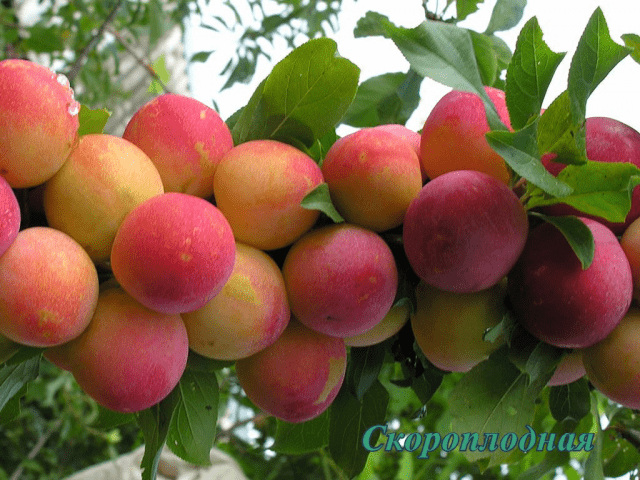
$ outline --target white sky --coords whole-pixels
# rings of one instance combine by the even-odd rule
[[[514,30],[499,33],[513,51],[519,30],[530,17],[536,16],[543,32],[545,41],[554,52],[568,52],[551,85],[545,101],[545,107],[565,89],[570,59],[590,16],[598,6],[602,8],[614,42],[623,43],[619,36],[625,33],[640,33],[640,2],[636,0],[529,0],[521,23]],[[386,15],[397,25],[413,28],[425,17],[419,0],[343,0],[343,9],[339,19],[341,29],[332,37],[337,41],[339,54],[361,67],[361,81],[373,76],[388,72],[406,71],[409,65],[391,41],[377,37],[353,39],[353,27],[366,11],[373,10]],[[256,86],[269,72],[274,64],[285,56],[289,51],[284,43],[268,50],[272,57],[272,62],[260,62],[255,77],[249,85],[238,85],[219,93],[224,81],[218,74],[236,49],[233,37],[217,36],[207,29],[190,33],[187,42],[188,54],[199,51],[216,50],[207,63],[195,65],[191,71],[193,96],[210,105],[214,98],[222,117],[226,118],[247,103]],[[587,107],[587,116],[609,116],[625,123],[640,131],[640,66],[627,56],[613,71],[590,97]],[[422,84],[420,105],[406,125],[415,130],[420,130],[433,105],[450,89],[427,79]],[[461,25],[482,32],[487,26],[495,0],[485,0],[478,11],[472,15]],[[233,21],[231,13],[217,7],[215,13]]]

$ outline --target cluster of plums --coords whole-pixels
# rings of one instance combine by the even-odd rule
[[[368,346],[391,338],[410,320],[417,343],[431,363],[444,370],[466,372],[501,345],[483,341],[484,332],[501,321],[507,302],[521,325],[538,339],[569,350],[551,384],[568,383],[587,373],[596,387],[621,404],[640,407],[640,345],[634,341],[640,331],[640,311],[631,306],[635,283],[640,282],[640,223],[640,199],[636,198],[626,223],[614,225],[584,218],[595,239],[595,259],[585,271],[564,238],[550,223],[530,228],[527,212],[513,189],[512,173],[484,139],[488,128],[482,101],[474,94],[451,91],[434,107],[420,135],[398,124],[363,129],[338,139],[319,164],[298,148],[271,139],[253,140],[234,146],[230,130],[215,111],[188,96],[161,94],[135,112],[121,137],[101,133],[78,135],[79,107],[65,78],[24,59],[0,61],[0,331],[2,348],[17,344],[46,348],[45,358],[72,373],[80,386],[101,405],[120,412],[136,412],[158,403],[178,384],[186,366],[189,349],[211,359],[234,361],[239,383],[254,404],[284,421],[301,422],[321,414],[335,398],[346,374],[347,347]],[[640,134],[611,118],[587,119],[587,150],[590,160],[640,163]],[[401,230],[404,255],[417,279],[415,310],[400,300],[398,261],[383,233]],[[316,209],[303,208],[301,201],[321,184],[328,184],[332,202],[346,222],[329,224]],[[21,227],[20,192],[28,192],[29,208],[43,210],[47,226]],[[503,91],[486,88],[504,123],[510,125]],[[113,279],[99,283],[98,270],[111,271]],[[544,159],[550,171],[560,164]]]

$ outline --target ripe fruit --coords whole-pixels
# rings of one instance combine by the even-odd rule
[[[583,362],[582,349],[575,349],[572,351],[564,355],[557,366],[555,371],[548,383],[549,386],[553,386],[566,385],[574,382],[585,376],[586,373]]]
[[[264,411],[286,422],[295,423],[303,422],[316,417],[326,410],[336,397],[344,379],[346,368],[346,348],[342,339],[328,336],[309,329],[293,319],[282,334],[272,345],[249,357],[236,362],[236,372],[239,383],[249,399]]]
[[[532,230],[522,255],[509,275],[509,293],[516,319],[532,334],[540,340],[563,348],[583,348],[594,344],[605,338],[618,323],[628,310],[632,297],[632,279],[630,266],[616,237],[607,227],[593,220],[581,217],[581,219],[592,232],[595,244],[595,256],[589,268],[583,270],[580,262],[563,235],[551,224],[545,223]]]
[[[640,300],[640,219],[636,219],[625,230],[620,240],[621,246],[630,264],[634,288],[634,297],[636,300]]]
[[[68,81],[63,75],[57,75],[47,68],[26,60],[8,59],[0,62],[0,152],[0,176],[4,177],[13,188],[23,188],[35,186],[45,182],[61,167],[77,140],[79,103],[75,101]]]
[[[73,149],[68,159],[59,171],[46,183],[43,202],[46,215],[49,226],[65,232],[82,245],[94,261],[105,261],[109,259],[111,249],[118,227],[128,212],[147,199],[163,193],[162,181],[158,172],[148,156],[133,144],[121,138],[104,134],[90,134],[81,137],[77,147]]]
[[[585,123],[586,135],[586,148],[587,158],[592,161],[607,162],[631,163],[640,167],[640,133],[627,125],[614,119],[605,117],[592,117],[587,119]],[[592,215],[587,215],[568,205],[562,204],[557,204],[545,207],[541,209],[547,214],[556,216],[565,215],[577,215],[596,220],[609,228],[617,235],[621,235],[624,231],[636,218],[640,217],[640,186],[636,186],[633,192],[631,208],[624,222],[614,223]],[[555,154],[549,154],[542,157],[542,164],[556,177],[567,165],[551,161]]]
[[[292,246],[285,259],[282,270],[292,312],[297,319],[308,327],[322,333],[338,337],[347,337],[360,334],[370,329],[382,320],[393,304],[398,284],[398,275],[394,257],[388,246],[380,236],[370,230],[352,224],[336,224],[317,229],[305,235]]]
[[[127,293],[146,307],[162,313],[181,313],[198,309],[204,305],[220,291],[231,274],[235,257],[235,243],[230,226],[220,211],[204,199],[181,193],[166,193],[151,198],[134,208],[125,218],[118,229],[111,252],[111,265],[114,276]]]
[[[319,211],[306,209],[300,206],[302,199],[311,191],[324,181],[321,170],[311,157],[289,145],[271,140],[257,140],[244,143],[235,147],[224,156],[219,165],[214,180],[214,194],[217,206],[229,221],[237,241],[264,250],[271,250],[288,246],[310,229],[318,219]]]
[[[394,335],[399,332],[409,319],[410,313],[410,302],[402,302],[394,304],[389,311],[381,321],[370,329],[360,334],[344,338],[345,345],[355,347],[362,347],[374,345],[382,342],[390,338]]]
[[[588,378],[595,387],[606,396],[615,402],[632,409],[640,409],[640,403],[640,347],[640,309],[634,306],[606,338],[590,347],[583,350],[583,361]]]
[[[122,137],[140,147],[152,160],[161,176],[165,191],[185,193],[204,198],[209,197],[213,194],[213,180],[216,169],[223,155],[233,147],[233,141],[230,130],[215,110],[192,98],[176,94],[162,94],[144,105],[131,117]]]
[[[423,282],[419,283],[416,289],[417,304],[415,313],[411,318],[411,324],[416,341],[426,358],[437,367],[445,371],[466,372],[482,361],[488,358],[490,354],[503,344],[503,341],[489,342],[482,339],[486,329],[496,326],[502,319],[505,309],[504,303],[507,285],[505,280],[488,289],[472,293],[458,293],[442,291]]]
[[[271,344],[278,338],[289,322],[290,311],[282,273],[274,260],[265,253],[255,248],[237,243],[235,262],[231,275],[220,292],[204,306],[197,310],[181,314],[187,329],[191,349],[203,356],[223,360],[235,360],[249,356],[261,350]]]
[[[20,207],[13,191],[10,186],[4,178],[0,176],[0,258],[13,242],[18,234],[20,228],[21,216]]]
[[[408,205],[420,190],[422,184],[419,159],[410,144],[396,134],[377,128],[364,128],[343,138],[329,149],[322,164],[322,172],[331,192],[331,197],[337,209],[347,222],[363,226],[378,232],[384,231],[398,226],[402,223]]]
[[[95,309],[98,296],[98,276],[94,264],[80,245],[67,235],[54,229],[46,227],[32,227],[19,232],[13,243],[0,259],[0,333],[17,343],[38,347],[46,347],[62,344],[76,337],[87,327]]]
[[[152,406],[167,396],[177,384],[186,366],[188,354],[188,340],[185,327],[179,315],[162,314],[145,308],[119,288],[109,288],[101,291],[95,313],[87,329],[76,339],[59,347],[48,350],[45,355],[54,363],[71,371],[81,388],[102,406],[120,412],[137,412]]]
[[[528,221],[526,213],[518,198],[505,184],[482,172],[467,170],[446,173],[427,183],[410,205],[405,217],[403,232],[404,249],[413,270],[425,282],[442,290],[461,293],[470,293],[487,289],[499,282],[514,265],[524,247],[528,231]]]
[[[420,144],[421,140],[421,134],[410,129],[403,125],[397,124],[383,124],[372,128],[392,133],[407,141],[415,152],[418,157],[420,164],[422,183],[424,184],[428,178],[424,170],[422,165]]]
[[[511,175],[504,160],[487,143],[485,136],[490,130],[486,117],[485,107],[479,96],[473,93],[454,90],[444,95],[432,110],[424,125],[421,136],[421,154],[423,168],[429,178],[433,179],[447,172],[458,170],[474,170],[483,172],[509,185]],[[510,126],[504,91],[491,87],[485,87],[486,92],[496,108],[500,118],[506,126]]]

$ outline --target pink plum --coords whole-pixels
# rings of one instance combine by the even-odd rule
[[[98,296],[98,276],[93,262],[79,244],[66,234],[48,227],[32,227],[19,232],[13,243],[0,259],[0,333],[17,343],[38,347],[49,347],[67,342],[78,336],[88,325],[95,309]]]
[[[144,105],[132,116],[123,134],[123,138],[140,147],[151,159],[160,173],[165,191],[185,193],[204,198],[210,197],[213,193],[213,179],[220,160],[234,145],[230,130],[216,111],[195,99],[183,95],[167,93],[159,96]]]
[[[62,75],[57,75],[50,69],[27,60],[17,59],[8,59],[0,62],[0,152],[0,176],[4,177],[13,188],[23,188],[35,186],[45,182],[62,166],[76,142],[79,125],[78,116],[80,105],[75,100],[67,79]]]
[[[249,357],[237,361],[235,367],[238,380],[249,399],[264,411],[286,422],[299,423],[315,418],[328,408],[337,395],[343,382],[346,370],[346,348],[343,339],[328,336],[310,329],[292,319],[282,334],[272,345]]]
[[[544,223],[531,231],[523,253],[509,275],[509,294],[515,316],[522,326],[541,341],[563,348],[584,348],[603,340],[615,327],[626,313],[631,303],[633,290],[631,268],[617,238],[607,227],[591,219],[579,217],[591,231],[595,245],[595,253],[591,265],[585,270],[562,233],[550,223]]]
[[[443,174],[427,183],[410,205],[404,221],[403,239],[405,252],[412,268],[419,277],[427,283],[442,290],[461,293],[471,293],[489,288],[499,282],[513,267],[524,247],[528,232],[528,221],[526,212],[516,195],[506,185],[485,173],[469,170],[461,170]]]
[[[322,166],[322,172],[330,190],[331,198],[337,209],[347,222],[355,224],[380,232],[399,226],[402,222],[409,204],[420,190],[422,183],[419,160],[415,151],[408,142],[396,134],[379,128],[364,128],[341,139],[330,148],[325,157]]]
[[[197,310],[181,314],[187,329],[191,349],[203,356],[223,360],[235,360],[249,356],[265,348],[278,338],[289,322],[290,312],[284,281],[280,269],[273,259],[263,252],[253,247],[237,243],[235,262],[231,275],[220,292],[204,306]]]
[[[204,305],[220,291],[231,274],[235,258],[235,243],[231,227],[220,211],[212,204],[201,198],[181,193],[167,193],[150,198],[136,207],[125,217],[116,234],[111,253],[111,265],[115,278],[132,297],[148,308],[163,313],[181,313],[198,309]]]
[[[20,206],[14,193],[7,181],[0,175],[0,258],[13,242],[18,234],[20,228],[21,218]]]
[[[282,270],[292,312],[297,319],[308,327],[322,333],[343,338],[361,334],[381,322],[393,304],[398,284],[398,274],[394,257],[389,247],[379,235],[372,231],[352,224],[334,224],[309,232],[294,244],[286,255]]]

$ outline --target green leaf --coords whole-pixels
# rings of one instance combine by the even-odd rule
[[[494,43],[491,38],[483,34],[469,30],[475,54],[483,85],[494,85],[498,71],[498,57],[496,52],[494,49]]]
[[[371,386],[377,379],[385,359],[386,347],[382,344],[377,344],[367,347],[351,347],[350,352],[348,367],[346,374],[346,381],[351,393],[355,395],[360,402],[364,395]]]
[[[422,374],[412,379],[411,388],[414,392],[422,404],[426,405],[436,393],[442,383],[444,376],[442,372],[438,371],[434,368],[426,368]]]
[[[538,480],[542,478],[547,474],[555,470],[559,467],[566,466],[571,457],[569,451],[562,451],[555,449],[550,451],[546,451],[541,461],[517,476],[516,480]],[[566,422],[556,422],[549,434],[556,434],[556,439],[560,438],[565,433],[574,432],[577,422],[573,421]],[[535,453],[530,451],[529,456]]]
[[[461,21],[465,19],[469,15],[477,11],[479,7],[478,6],[479,3],[483,3],[484,0],[456,0],[456,13],[457,21]]]
[[[90,425],[94,428],[102,430],[110,430],[116,427],[130,423],[135,421],[135,415],[131,413],[123,413],[114,411],[98,405],[98,418]]]
[[[485,34],[490,35],[498,31],[504,31],[516,27],[522,18],[527,2],[527,0],[497,0],[492,12],[491,18]]]
[[[167,29],[167,24],[163,7],[159,0],[150,0],[148,5],[149,25],[149,40],[151,47],[155,46],[159,39],[163,36]]]
[[[389,400],[389,395],[385,387],[377,380],[366,393],[360,402],[344,384],[329,410],[330,424],[329,451],[335,463],[344,470],[348,477],[352,478],[364,468],[369,452],[365,450],[362,441],[364,433],[371,427],[385,423],[386,413]],[[375,444],[381,431],[376,430],[371,438],[371,444]]]
[[[514,132],[502,131],[492,131],[486,134],[488,143],[505,161],[511,168],[516,173],[545,192],[555,197],[565,197],[571,193],[573,189],[547,171],[540,161],[537,144],[537,120],[520,130]]]
[[[161,55],[153,62],[152,67],[154,72],[157,76],[160,81],[166,85],[170,79],[170,75],[166,67],[164,54]],[[151,82],[149,87],[147,91],[152,94],[159,95],[164,93],[164,89],[162,84],[158,80],[154,78]]]
[[[14,420],[20,415],[21,411],[21,399],[27,394],[28,386],[26,383],[20,390],[13,395],[0,411],[0,425],[5,425]]]
[[[22,46],[26,50],[30,50],[39,53],[49,53],[58,52],[64,50],[65,46],[63,42],[61,32],[57,26],[47,27],[37,24],[28,29],[29,37],[24,40]]]
[[[259,86],[234,127],[233,134],[235,145],[251,140],[271,138],[289,143],[296,141],[310,147],[316,139],[320,138],[336,126],[355,97],[360,69],[346,59],[337,56],[337,46],[334,40],[326,38],[312,39],[296,49],[275,66],[267,78]]]
[[[621,37],[625,44],[627,48],[629,48],[632,50],[630,54],[633,59],[638,63],[640,63],[640,35],[634,34],[623,34]]]
[[[589,413],[591,405],[591,398],[587,380],[584,377],[574,382],[566,385],[555,386],[550,388],[549,397],[549,402],[550,410],[554,419],[558,421],[562,421],[569,418],[579,421]]]
[[[189,61],[193,63],[198,62],[202,63],[206,62],[214,51],[202,51],[196,53],[192,55]]]
[[[560,357],[555,350],[539,349],[532,354],[527,362],[527,369],[530,373],[523,372],[509,361],[507,348],[500,348],[486,360],[477,365],[465,375],[460,380],[452,389],[448,398],[452,420],[452,431],[461,432],[475,432],[479,434],[479,442],[486,441],[485,433],[497,433],[499,438],[508,433],[516,433],[520,438],[526,431],[526,426],[532,423],[535,411],[536,399],[553,373],[553,367]],[[469,451],[462,452],[469,461],[477,461],[483,458],[489,458],[488,467],[502,464],[512,452],[505,452],[499,449],[492,452],[487,449],[483,451]]]
[[[560,199],[541,196],[532,197],[527,204],[527,208],[562,203],[572,206],[581,212],[603,218],[611,222],[624,222],[631,207],[632,194],[634,189],[640,182],[640,169],[631,163],[589,161],[583,165],[568,165],[558,174],[557,178],[573,188],[573,192],[569,195]]]
[[[168,434],[172,416],[180,400],[180,395],[177,386],[166,398],[157,404],[149,408],[135,414],[137,423],[143,434],[145,441],[145,449],[141,464],[142,474],[142,480],[155,480],[157,475],[159,459]]]
[[[499,117],[493,104],[486,93],[476,58],[476,53],[469,30],[464,29],[451,24],[429,20],[412,29],[397,27],[384,16],[373,12],[368,12],[359,22],[355,32],[361,33],[381,32],[393,40],[410,64],[412,69],[421,76],[430,78],[454,89],[475,93],[482,99],[486,109],[488,122],[492,129],[507,129]]]
[[[274,444],[271,449],[281,454],[296,455],[313,452],[325,447],[329,444],[329,411],[327,410],[319,416],[311,420],[301,423],[294,424],[278,420],[277,424]]]
[[[580,261],[582,266],[583,270],[588,268],[593,260],[595,249],[593,237],[590,229],[578,218],[574,216],[556,216],[558,217],[544,215],[536,212],[529,212],[530,215],[534,215],[555,226],[567,240]]]
[[[564,57],[565,53],[553,53],[542,39],[542,33],[537,20],[534,16],[525,25],[519,35],[511,62],[507,70],[506,93],[506,100],[512,127],[517,130],[523,128],[531,118],[539,115],[541,110],[543,101],[552,78],[557,68]]]
[[[594,392],[591,393],[592,399],[591,405],[592,412],[597,428],[594,446],[586,460],[584,466],[584,478],[591,480],[604,480],[603,463],[603,432],[601,428],[600,417],[598,410],[598,403]]]
[[[167,445],[171,451],[184,460],[197,465],[211,465],[209,454],[214,443],[218,418],[218,383],[215,373],[187,368],[181,378],[177,388],[179,392],[176,409],[173,415],[167,436]]]
[[[586,104],[590,95],[613,68],[625,57],[630,53],[629,49],[614,42],[611,38],[602,10],[599,6],[593,13],[579,42],[575,53],[572,59],[569,72],[568,86],[573,124],[581,124],[586,117]]]
[[[9,360],[0,367],[0,413],[12,398],[22,391],[24,386],[39,375],[39,367],[42,353],[42,349],[27,347],[21,347],[19,351],[12,356]]]
[[[581,148],[585,134],[584,123],[575,124],[572,119],[570,103],[569,92],[565,90],[551,104],[542,115],[539,121],[538,132],[538,146],[540,154],[556,153],[555,161],[567,164],[584,164],[587,160],[585,150]]]
[[[173,453],[189,463],[200,465],[210,465],[210,451],[214,444],[218,412],[218,385],[215,373],[187,368],[181,378],[177,387],[177,405],[171,421],[167,437],[167,445]]]
[[[634,447],[635,446],[615,431],[608,428],[604,431],[603,446],[603,472],[606,477],[611,478],[615,478],[622,477],[626,474],[634,470],[640,463],[640,452]]]
[[[111,114],[106,108],[98,109],[91,109],[85,105],[81,105],[79,116],[79,126],[78,135],[80,136],[88,134],[98,134],[103,133],[104,128]]]
[[[388,73],[370,78],[360,84],[353,102],[342,119],[341,123],[361,128],[377,126],[383,124],[405,124],[418,105],[420,99],[419,92],[423,78],[411,70],[407,73]]]
[[[301,202],[301,207],[311,210],[318,210],[324,213],[335,223],[342,223],[344,220],[335,208],[331,200],[328,183],[323,182],[306,195]]]

